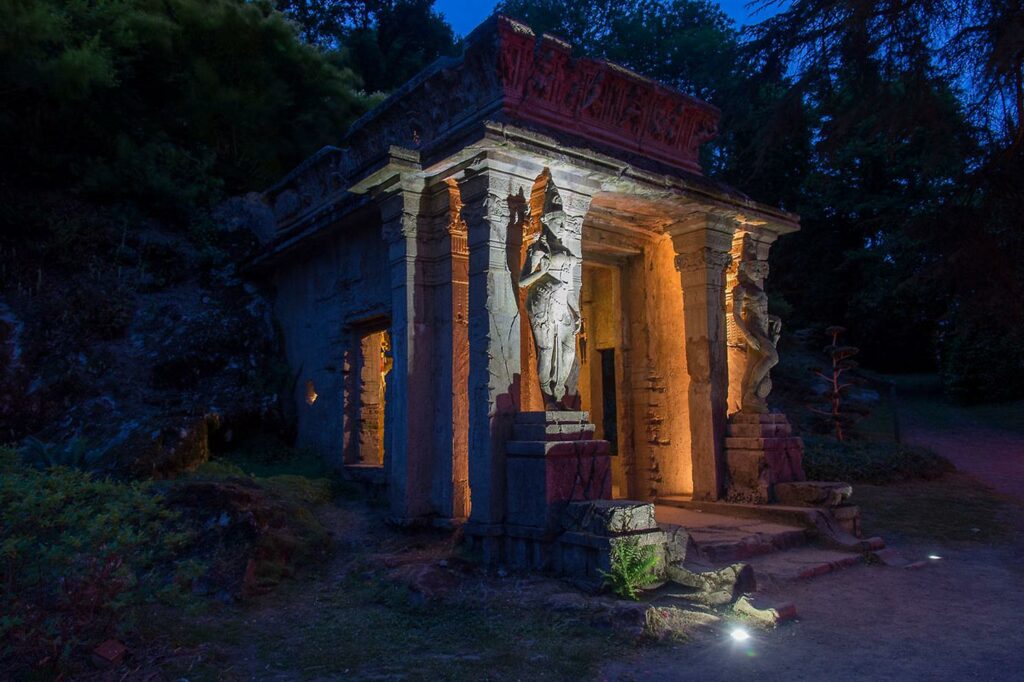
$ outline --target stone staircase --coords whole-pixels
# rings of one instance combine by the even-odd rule
[[[788,582],[809,579],[864,562],[866,551],[882,549],[883,543],[877,539],[862,541],[857,547],[831,548],[822,546],[817,529],[800,522],[798,513],[792,516],[794,522],[786,522],[785,518],[767,520],[763,518],[734,516],[659,503],[656,508],[656,518],[663,528],[678,526],[686,529],[690,539],[685,565],[693,571],[712,570],[736,563],[749,564],[753,569],[758,591],[765,591]]]

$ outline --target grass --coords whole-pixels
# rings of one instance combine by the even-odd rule
[[[855,501],[861,508],[863,526],[873,533],[894,534],[912,541],[936,541],[955,544],[1003,544],[1011,541],[1019,530],[1023,511],[1020,505],[996,494],[969,476],[958,474],[951,474],[932,481],[914,481],[883,486],[862,484],[855,488]]]
[[[585,678],[597,663],[626,645],[626,639],[610,629],[602,629],[571,615],[523,606],[510,599],[472,598],[430,603],[415,598],[405,587],[386,582],[376,575],[358,575],[320,593],[315,617],[286,633],[288,645],[281,646],[281,633],[264,632],[258,648],[269,671],[297,671],[304,677],[392,678],[417,680],[492,679],[569,680]]]
[[[856,483],[863,482],[881,484],[914,479],[933,479],[952,471],[953,467],[947,460],[925,448],[866,440],[841,442],[829,437],[810,436],[805,438],[804,469],[810,480],[835,480]]]
[[[1024,400],[986,404],[966,405],[951,403],[942,396],[941,380],[938,375],[928,374],[890,375],[886,377],[897,385],[897,396],[903,396],[914,401],[916,413],[928,423],[937,426],[947,425],[952,421],[967,421],[973,425],[1009,431],[1024,435]]]

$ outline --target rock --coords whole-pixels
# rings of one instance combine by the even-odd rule
[[[665,607],[653,606],[646,609],[644,633],[648,636],[660,640],[685,640],[700,630],[712,628],[720,622],[721,618],[715,614],[702,611],[688,610],[671,606]]]
[[[670,565],[666,567],[666,577],[674,583],[695,589],[697,592],[685,596],[685,598],[698,603],[715,606],[731,603],[743,594],[755,590],[756,584],[753,569],[749,564],[737,563],[723,568],[695,571],[680,565]]]
[[[852,485],[843,482],[805,481],[794,481],[783,483],[777,483],[774,488],[775,496],[779,504],[797,506],[814,506],[837,507],[845,503],[852,495]]]
[[[790,620],[796,617],[796,607],[791,602],[763,609],[756,608],[747,596],[741,596],[733,606],[733,611],[750,619],[761,626],[772,627],[785,620]]]
[[[687,530],[681,526],[670,524],[660,524],[660,528],[665,532],[665,560],[668,565],[682,564],[686,559],[693,543]]]

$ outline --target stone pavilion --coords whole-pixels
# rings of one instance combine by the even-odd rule
[[[786,418],[766,408],[780,322],[767,311],[764,287],[771,245],[798,228],[798,216],[758,202],[702,175],[700,147],[718,133],[719,110],[615,64],[572,54],[571,45],[498,14],[469,35],[462,57],[440,59],[352,125],[338,147],[325,147],[263,194],[276,220],[276,233],[258,264],[272,284],[288,359],[297,376],[298,444],[314,448],[347,476],[383,484],[395,523],[461,524],[493,554],[508,546],[504,538],[544,538],[557,504],[580,499],[682,500],[766,503],[776,500],[775,484],[802,479],[800,439],[792,437]]]

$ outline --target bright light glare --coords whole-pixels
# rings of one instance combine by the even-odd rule
[[[737,627],[731,631],[730,635],[733,640],[737,642],[742,642],[746,641],[750,639],[750,635],[745,629]]]
[[[940,560],[942,557],[936,554],[930,554],[929,556],[928,554],[928,559],[933,560]]]

